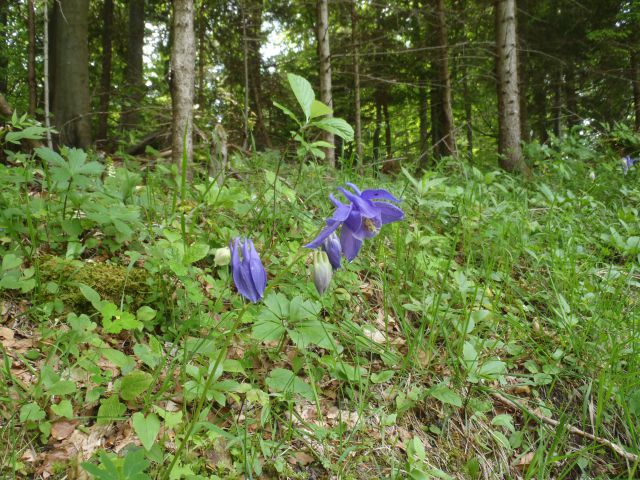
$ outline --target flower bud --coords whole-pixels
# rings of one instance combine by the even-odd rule
[[[340,241],[336,233],[334,231],[330,236],[326,238],[322,244],[322,248],[326,253],[331,264],[334,270],[340,269],[341,265],[341,259],[342,251]]]
[[[229,247],[223,247],[217,249],[215,253],[214,260],[215,265],[220,266],[224,266],[229,265],[231,258],[231,252]]]
[[[333,269],[326,252],[318,250],[313,253],[314,261],[312,267],[312,275],[315,286],[319,294],[322,295],[327,289],[331,281],[333,273]]]

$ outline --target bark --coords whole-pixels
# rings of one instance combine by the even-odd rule
[[[47,147],[51,149],[53,146],[51,131],[50,116],[50,72],[49,72],[51,63],[49,56],[50,51],[49,32],[50,28],[49,15],[49,7],[47,3],[43,3],[43,65],[44,109],[44,120],[46,129]]]
[[[113,0],[104,0],[103,11],[102,54],[102,58],[100,88],[100,103],[98,119],[97,142],[106,143],[108,135],[108,124],[110,100],[111,88],[112,45],[113,11]]]
[[[262,11],[262,0],[258,1],[254,1],[248,13],[248,17],[249,21],[247,27],[249,49],[248,50],[248,63],[251,97],[250,101],[252,109],[256,116],[256,121],[255,125],[257,146],[261,148],[269,147],[271,149],[272,145],[265,122],[263,112],[261,66],[262,62],[260,53],[261,41]]]
[[[519,101],[516,38],[516,13],[515,0],[496,0],[494,7],[495,13],[497,94],[498,101],[499,146],[500,162],[501,167],[508,171],[528,172],[522,156]]]
[[[198,106],[201,111],[205,108],[206,95],[205,94],[205,76],[206,54],[206,15],[200,15],[198,26],[198,81],[197,100]]]
[[[171,84],[173,114],[172,133],[172,160],[179,168],[182,163],[183,155],[186,155],[189,175],[191,171],[190,167],[193,156],[192,134],[193,130],[193,112],[195,68],[194,0],[173,0],[173,41],[171,55]]]
[[[562,129],[562,100],[563,78],[563,74],[561,68],[558,68],[554,82],[554,93],[553,116],[553,132],[556,137],[560,137]]]
[[[328,21],[328,0],[317,0],[317,16],[316,33],[318,45],[319,65],[320,93],[320,100],[333,109],[332,92],[332,79],[330,53],[329,34],[328,30],[329,26]],[[324,149],[327,162],[331,168],[335,167],[335,152],[333,148]],[[332,145],[335,145],[333,133],[323,132],[323,140]]]
[[[528,96],[528,74],[527,67],[529,64],[529,56],[526,50],[526,39],[528,31],[527,27],[528,23],[526,15],[521,14],[528,11],[528,0],[520,0],[516,16],[517,26],[517,37],[518,65],[519,73],[518,78],[519,82],[520,102],[520,124],[522,140],[526,142],[530,141],[530,135],[527,94]]]
[[[91,144],[90,102],[89,85],[88,17],[89,13],[89,0],[60,0],[55,3],[54,11],[55,37],[55,66],[54,70],[55,82],[55,88],[53,92],[53,110],[56,128],[59,133],[59,140],[61,144],[87,149]]]
[[[431,83],[429,95],[430,97],[431,134],[432,150],[434,156],[437,157],[442,155],[441,150],[442,129],[441,100],[440,90],[436,80],[434,80],[433,69],[431,70]]]
[[[428,148],[428,137],[429,133],[428,128],[428,111],[429,107],[428,92],[426,86],[420,86],[418,94],[419,98],[419,129],[420,151],[422,162],[426,159]]]
[[[456,155],[457,151],[455,137],[455,131],[452,107],[452,101],[451,82],[448,57],[448,43],[446,21],[444,9],[444,0],[436,0],[436,31],[437,47],[435,61],[440,93],[440,113],[442,121],[442,135],[440,145],[440,152],[444,155]]]
[[[633,50],[631,53],[631,75],[633,91],[635,122],[635,128],[637,132],[640,132],[640,50]]]
[[[126,100],[121,117],[121,127],[124,129],[132,129],[138,126],[140,119],[140,113],[139,106],[144,97],[145,91],[143,80],[143,53],[145,26],[145,0],[129,0],[127,45],[124,78]]]
[[[392,158],[392,144],[391,125],[388,105],[390,104],[387,97],[383,104],[383,111],[385,126],[385,136],[386,156],[387,161]]]
[[[533,105],[535,106],[536,114],[535,130],[538,138],[541,143],[545,143],[548,139],[547,124],[547,95],[545,87],[545,76],[543,75],[535,81],[532,95],[533,97]]]
[[[35,9],[33,0],[28,0],[27,7],[27,12],[28,16],[27,20],[28,38],[28,75],[29,97],[29,115],[35,118],[37,105],[37,94],[36,71],[36,40],[35,17]]]
[[[566,99],[567,123],[570,128],[578,124],[579,120],[578,109],[578,100],[576,88],[576,77],[574,65],[570,65],[566,74],[566,80],[564,84],[565,95]]]
[[[382,106],[380,101],[376,96],[375,100],[376,122],[374,131],[373,136],[373,156],[375,161],[378,161],[380,157],[380,138],[382,119]]]
[[[356,151],[358,170],[361,175],[363,172],[363,149],[362,140],[361,117],[361,100],[360,96],[361,92],[359,66],[359,50],[358,19],[357,5],[356,0],[352,0],[351,5],[351,32],[353,48],[353,62],[354,84],[354,115]]]
[[[462,71],[462,79],[463,99],[465,115],[465,127],[467,142],[467,157],[471,162],[473,159],[473,139],[472,116],[472,102],[468,85],[468,72],[466,66],[464,66]],[[464,59],[462,64],[464,65]]]
[[[0,0],[0,94],[6,94],[8,85],[8,69],[10,49],[7,43],[8,10],[10,0]]]

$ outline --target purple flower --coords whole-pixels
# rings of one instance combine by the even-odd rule
[[[629,170],[638,160],[637,158],[635,159],[631,158],[631,156],[627,155],[622,159],[623,169],[623,173],[626,175]]]
[[[345,197],[349,200],[350,204],[344,204],[331,195],[329,197],[336,207],[333,216],[326,220],[326,226],[313,241],[306,245],[307,248],[318,248],[334,232],[342,225],[340,241],[342,251],[348,261],[352,261],[357,255],[365,238],[371,238],[377,235],[382,225],[404,219],[404,213],[400,208],[390,203],[401,201],[384,189],[375,189],[360,191],[355,185],[348,183],[352,191],[343,188],[339,189]]]
[[[250,301],[255,303],[261,299],[265,290],[267,281],[266,272],[252,241],[248,239],[241,240],[238,236],[230,243],[232,276],[238,292]],[[240,249],[242,254],[242,259],[240,259]]]
[[[342,250],[339,238],[335,232],[333,232],[322,242],[322,248],[326,253],[333,269],[334,270],[338,270],[341,266],[341,260]]]
[[[330,283],[333,275],[333,269],[326,252],[317,250],[313,252],[314,260],[312,266],[312,275],[315,287],[320,295],[323,295]]]

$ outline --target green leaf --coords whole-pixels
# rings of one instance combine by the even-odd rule
[[[511,415],[507,414],[501,414],[497,415],[492,419],[491,424],[495,426],[501,426],[505,428],[512,433],[516,432],[513,423],[513,419]]]
[[[149,322],[155,318],[157,312],[155,310],[148,306],[141,306],[137,311],[136,316],[137,320],[141,321],[142,322]]]
[[[101,301],[99,293],[89,286],[84,284],[79,284],[79,288],[82,294],[92,305],[96,310],[101,310],[102,306],[102,301]]]
[[[22,406],[20,410],[19,419],[22,423],[29,421],[32,422],[37,422],[43,420],[46,416],[45,412],[43,411],[37,403],[29,403]]]
[[[328,106],[322,102],[315,99],[312,103],[310,113],[310,118],[315,118],[320,116],[329,115],[333,114],[333,110]]]
[[[313,389],[301,378],[296,376],[292,371],[279,368],[272,371],[267,378],[265,382],[273,391],[288,394],[299,394],[311,402],[314,398]]]
[[[287,77],[292,90],[304,114],[307,122],[310,118],[312,105],[315,99],[315,95],[310,83],[304,77],[289,73]]]
[[[63,381],[58,381],[53,385],[46,391],[51,395],[66,395],[72,393],[76,391],[76,384],[72,381],[67,380]]]
[[[438,400],[443,403],[449,404],[458,407],[462,407],[462,399],[458,394],[443,383],[441,383],[428,390],[429,395],[430,395]]]
[[[106,399],[103,399],[97,413],[97,424],[102,425],[108,424],[122,417],[126,410],[126,406],[121,402],[119,400],[118,396],[114,395]]]
[[[73,408],[71,403],[68,399],[64,399],[59,404],[55,404],[50,407],[53,413],[61,417],[64,417],[68,419],[73,419]]]
[[[11,253],[4,255],[2,262],[2,271],[4,272],[18,268],[22,265],[22,258],[15,255]]]
[[[376,373],[371,374],[370,379],[372,383],[376,384],[380,384],[385,383],[391,379],[394,375],[396,373],[392,370],[387,370]]]
[[[123,464],[123,474],[125,479],[130,480],[140,480],[150,478],[150,477],[142,472],[151,464],[145,457],[145,453],[143,449],[137,449],[128,451]]]
[[[118,350],[107,348],[101,350],[101,354],[119,368],[120,368],[123,374],[126,374],[134,369],[136,365],[135,360]]]
[[[153,381],[153,376],[146,372],[138,371],[133,371],[122,378],[120,390],[120,396],[123,400],[128,401],[134,400],[134,399],[147,390]]]
[[[139,438],[142,444],[147,451],[150,451],[153,446],[160,429],[161,424],[158,416],[154,413],[149,413],[146,418],[142,412],[136,412],[132,417],[132,424],[135,432]]]
[[[177,426],[182,423],[183,414],[182,411],[170,412],[154,405],[155,412],[163,419],[165,424],[165,428],[172,430]]]
[[[344,120],[340,118],[326,118],[318,120],[311,123],[316,127],[334,134],[338,136],[344,140],[348,142],[353,141],[354,137],[354,132],[352,127]]]
[[[491,379],[495,379],[506,371],[506,363],[498,360],[489,360],[483,364],[478,370],[478,375]]]
[[[300,126],[300,122],[293,112],[286,107],[275,101],[273,101],[273,105],[275,106],[288,116],[294,120]]]

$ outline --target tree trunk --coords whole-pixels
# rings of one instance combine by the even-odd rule
[[[440,106],[441,98],[440,90],[432,68],[430,73],[431,81],[429,96],[430,96],[431,135],[432,151],[434,157],[438,157],[442,155],[441,144],[442,135],[441,133],[443,129],[442,127],[441,104]]]
[[[0,94],[6,94],[8,86],[8,69],[10,50],[7,41],[8,13],[9,3],[10,0],[0,0]]]
[[[453,117],[452,104],[451,82],[448,57],[448,43],[446,21],[444,9],[444,0],[436,0],[436,31],[437,47],[435,61],[441,99],[440,100],[440,113],[442,121],[442,135],[440,144],[441,146],[440,150],[443,155],[456,155],[457,151],[455,137],[455,130]]]
[[[29,115],[32,117],[36,117],[37,99],[36,64],[36,39],[35,16],[35,11],[34,0],[28,0],[27,5],[27,12],[28,16],[27,20],[28,32],[28,75],[29,97]]]
[[[262,104],[261,53],[260,55],[261,39],[262,13],[262,0],[252,2],[251,8],[248,12],[248,17],[249,21],[247,27],[249,48],[248,62],[251,97],[251,105],[256,117],[256,122],[255,126],[257,143],[259,148],[272,147],[270,137],[264,119]]]
[[[192,175],[190,166],[193,156],[192,132],[193,128],[193,112],[195,68],[194,0],[173,0],[173,41],[171,55],[171,84],[173,116],[172,131],[172,160],[179,168],[182,163],[183,155],[187,157],[188,175]]]
[[[516,39],[516,13],[515,0],[496,0],[494,7],[495,13],[496,55],[497,91],[498,101],[499,149],[501,167],[508,171],[527,172],[527,167],[523,159],[521,147],[521,141],[518,81]]]
[[[536,134],[540,143],[544,143],[548,140],[547,121],[547,102],[548,100],[545,85],[545,75],[543,75],[534,77],[532,97],[533,102],[532,104],[535,108],[536,119],[535,126]]]
[[[351,32],[353,48],[353,61],[354,83],[354,114],[356,151],[358,170],[361,175],[363,174],[363,148],[362,141],[361,118],[360,80],[359,65],[359,47],[358,20],[357,5],[356,0],[352,0],[351,5]]]
[[[561,134],[562,128],[562,99],[563,79],[563,75],[562,70],[559,66],[554,81],[554,93],[553,116],[553,132],[555,136],[559,138]]]
[[[427,88],[424,86],[420,86],[418,91],[419,111],[419,137],[420,145],[421,165],[427,156],[428,146],[428,137],[429,133],[428,128],[428,113],[429,105]]]
[[[631,75],[633,91],[635,122],[635,128],[637,132],[640,132],[640,50],[634,49],[631,53]]]
[[[319,64],[320,94],[320,100],[333,109],[332,92],[332,79],[330,54],[328,14],[328,0],[317,0],[317,18],[316,33],[318,46]],[[335,168],[335,152],[333,148],[324,149],[327,162],[330,167]],[[335,145],[333,133],[323,132],[323,140],[332,145]]]
[[[468,82],[468,72],[466,67],[465,60],[463,60],[462,79],[463,98],[465,115],[465,126],[467,142],[467,156],[469,161],[473,161],[473,139],[472,116],[472,102],[469,91]]]
[[[381,103],[378,97],[376,95],[375,100],[376,122],[373,137],[373,153],[374,161],[378,161],[380,157],[380,138],[382,119],[382,108]]]
[[[198,80],[197,99],[198,107],[202,112],[205,107],[206,96],[205,93],[205,66],[207,61],[206,56],[206,15],[200,15],[198,25]]]
[[[60,0],[55,3],[54,15],[55,31],[55,89],[53,93],[53,110],[56,128],[60,135],[59,140],[61,144],[87,149],[91,144],[91,126],[90,117],[88,29],[89,0]]]
[[[519,82],[520,102],[520,124],[522,140],[526,142],[530,141],[530,134],[528,108],[528,86],[529,74],[528,70],[529,60],[529,56],[526,49],[528,28],[527,29],[528,21],[528,0],[520,0],[518,11],[516,15],[517,33],[518,68],[519,73],[518,78]]]
[[[143,81],[143,53],[145,26],[145,0],[129,0],[128,21],[128,29],[126,59],[124,75],[125,92],[126,100],[121,117],[121,127],[124,129],[132,129],[137,128],[140,120],[140,104],[144,97],[145,89]]]
[[[567,70],[564,86],[566,100],[567,124],[569,128],[570,128],[578,124],[579,120],[578,109],[578,100],[576,88],[576,80],[575,67],[571,64]]]
[[[387,161],[392,158],[392,143],[391,126],[388,106],[389,102],[388,97],[385,97],[385,100],[383,104],[383,111],[385,126],[385,136],[386,156]]]
[[[103,11],[102,54],[102,66],[100,88],[100,103],[98,121],[97,142],[101,143],[105,146],[108,136],[108,126],[111,86],[112,45],[113,7],[113,0],[104,0]]]

